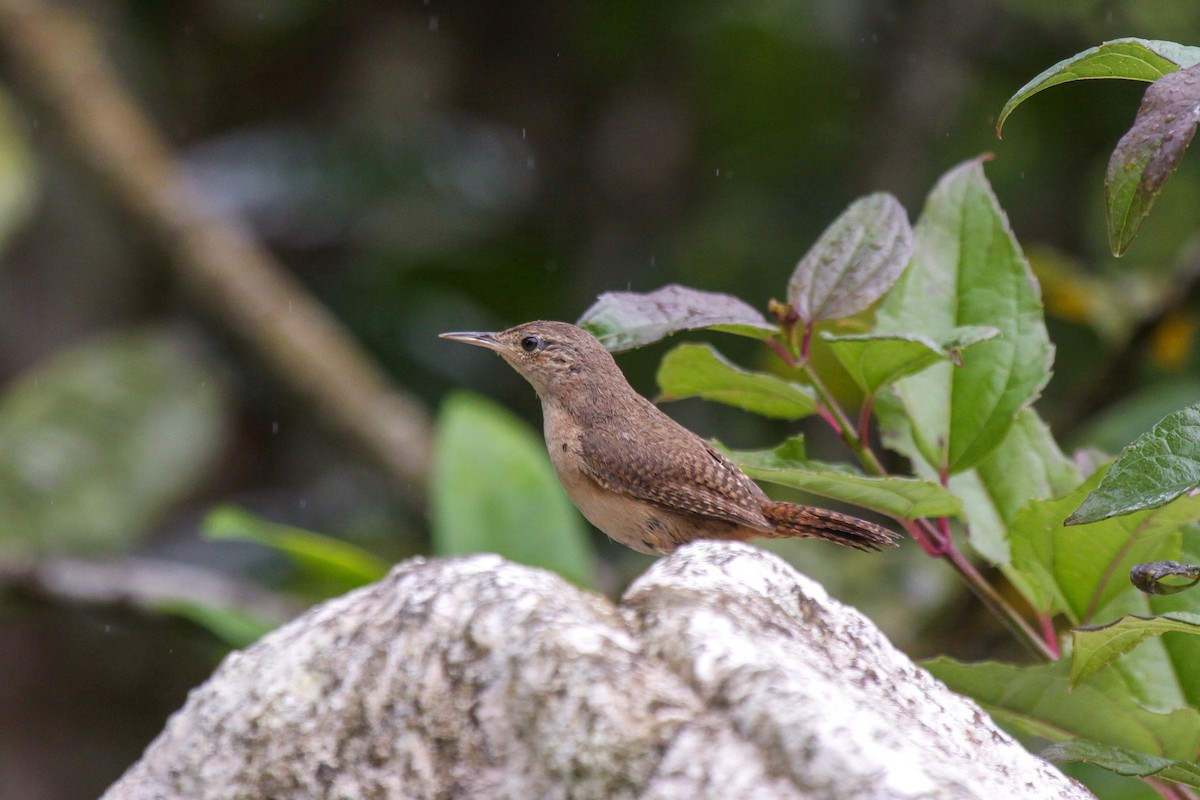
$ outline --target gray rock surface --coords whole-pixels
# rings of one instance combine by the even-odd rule
[[[871,623],[766,551],[737,543],[697,542],[658,562],[632,586],[619,606],[546,573],[487,555],[399,564],[385,580],[323,604],[227,659],[176,715],[139,761],[105,794],[105,800],[244,798],[639,798],[661,800],[704,798],[1085,798],[1087,791],[1020,747],[972,702],[954,694],[891,646]]]

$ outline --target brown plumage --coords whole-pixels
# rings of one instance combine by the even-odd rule
[[[702,538],[744,540],[754,538],[817,537],[862,550],[874,550],[895,545],[896,534],[876,524],[817,507],[773,501],[733,463],[697,435],[684,428],[631,388],[609,353],[595,337],[572,324],[538,320],[495,333],[446,333],[442,337],[493,349],[533,385],[542,402],[546,441],[553,465],[570,498],[591,523],[617,541],[644,553],[664,554],[689,541]]]

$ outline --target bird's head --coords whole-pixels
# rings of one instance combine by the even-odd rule
[[[617,375],[623,383],[624,379],[608,351],[594,336],[573,324],[554,321],[535,321],[521,324],[499,332],[456,332],[439,334],[442,338],[488,348],[497,352],[543,396],[586,385],[593,378]]]

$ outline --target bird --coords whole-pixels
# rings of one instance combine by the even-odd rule
[[[808,505],[774,501],[732,461],[700,436],[681,425],[632,388],[610,353],[594,335],[568,322],[537,320],[496,332],[447,332],[439,337],[493,350],[533,386],[542,404],[545,439],[551,462],[570,500],[590,523],[616,541],[644,554],[664,555],[695,539],[747,541],[756,538],[818,538],[867,552],[897,545],[897,534],[882,526],[850,515]]]

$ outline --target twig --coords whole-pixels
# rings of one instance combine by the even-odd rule
[[[185,174],[162,137],[124,89],[87,22],[76,13],[36,0],[0,0],[0,43],[11,65],[20,72],[27,95],[51,115],[75,154],[118,202],[152,233],[169,257],[178,281],[196,304],[242,339],[291,390],[314,407],[326,423],[383,468],[402,485],[420,490],[425,484],[429,451],[429,422],[419,402],[396,390],[333,316],[311,296],[241,224],[216,214],[198,186]]]

